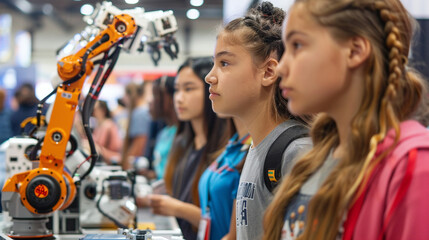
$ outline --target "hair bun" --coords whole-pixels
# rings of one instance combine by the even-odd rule
[[[284,13],[281,9],[274,7],[272,3],[270,2],[263,2],[257,7],[257,11],[260,12],[262,18],[267,20],[275,24],[281,24],[284,18]]]
[[[259,6],[258,7],[258,11],[260,11],[263,15],[265,17],[269,17],[273,15],[273,12],[274,8],[272,3],[270,2],[261,2],[263,3]]]

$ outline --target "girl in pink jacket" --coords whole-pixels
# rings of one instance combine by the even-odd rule
[[[290,10],[283,31],[283,42],[286,48],[277,69],[282,77],[280,86],[284,98],[288,98],[288,108],[295,115],[320,113],[312,127],[311,134],[314,145],[313,149],[300,159],[278,189],[274,199],[266,212],[264,222],[264,240],[283,239],[334,240],[429,239],[429,155],[429,132],[418,122],[414,120],[427,97],[423,79],[407,65],[411,40],[416,24],[399,0],[297,0]]]

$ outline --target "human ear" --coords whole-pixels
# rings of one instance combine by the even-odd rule
[[[277,60],[273,58],[269,58],[269,59],[266,63],[264,69],[264,75],[262,81],[262,85],[265,86],[269,86],[275,83],[278,78],[278,74],[276,70],[277,66],[278,66],[278,62]]]
[[[348,42],[348,47],[349,47],[347,59],[348,66],[351,68],[354,68],[358,67],[368,59],[371,52],[371,45],[368,39],[358,36],[354,37],[352,37]]]

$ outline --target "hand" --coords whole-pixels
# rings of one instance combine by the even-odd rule
[[[150,201],[149,196],[137,196],[136,199],[136,203],[138,207],[143,208],[143,207],[145,208],[150,206]]]
[[[220,239],[223,240],[229,240],[230,238],[229,239],[229,234],[226,234],[225,236]]]
[[[147,178],[150,179],[156,179],[156,175],[155,171],[147,169],[142,169],[138,171],[138,174],[142,175]]]
[[[162,195],[154,194],[149,197],[149,203],[153,213],[156,214],[167,216],[176,216],[177,210],[181,205],[183,202],[167,195]]]

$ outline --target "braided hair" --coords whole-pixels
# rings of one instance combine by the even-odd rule
[[[309,203],[307,218],[307,226],[302,234],[298,239],[335,239],[344,216],[348,209],[354,202],[357,193],[367,180],[372,169],[393,149],[394,145],[389,149],[375,157],[375,153],[378,143],[384,139],[389,129],[394,128],[397,143],[400,134],[399,125],[401,121],[413,118],[424,97],[425,88],[423,79],[407,65],[411,41],[416,24],[405,9],[399,0],[296,0],[296,4],[304,4],[313,19],[322,26],[329,30],[333,38],[339,41],[344,41],[356,36],[362,37],[368,40],[371,45],[371,53],[365,64],[364,94],[357,113],[353,118],[351,124],[351,134],[347,143],[347,153],[333,170]],[[279,239],[281,234],[284,221],[285,208],[307,180],[324,162],[331,149],[339,144],[338,130],[333,119],[326,114],[320,114],[315,121],[311,131],[314,146],[312,150],[304,156],[296,163],[289,176],[278,189],[278,192],[266,212],[264,220],[265,239]]]
[[[282,42],[281,33],[283,20],[285,19],[286,13],[281,9],[273,6],[273,4],[269,2],[263,2],[255,8],[250,9],[246,16],[239,18],[233,20],[226,25],[221,33],[227,36],[226,40],[232,45],[239,45],[244,47],[251,55],[255,64],[258,65],[272,57],[279,61],[285,50]],[[287,99],[283,98],[281,94],[281,90],[279,86],[281,78],[279,77],[276,82],[272,101],[273,102],[271,112],[274,113],[274,118],[283,120],[290,119],[294,119],[303,123],[306,124],[311,121],[311,117],[307,116],[298,117],[291,114],[287,108]]]

